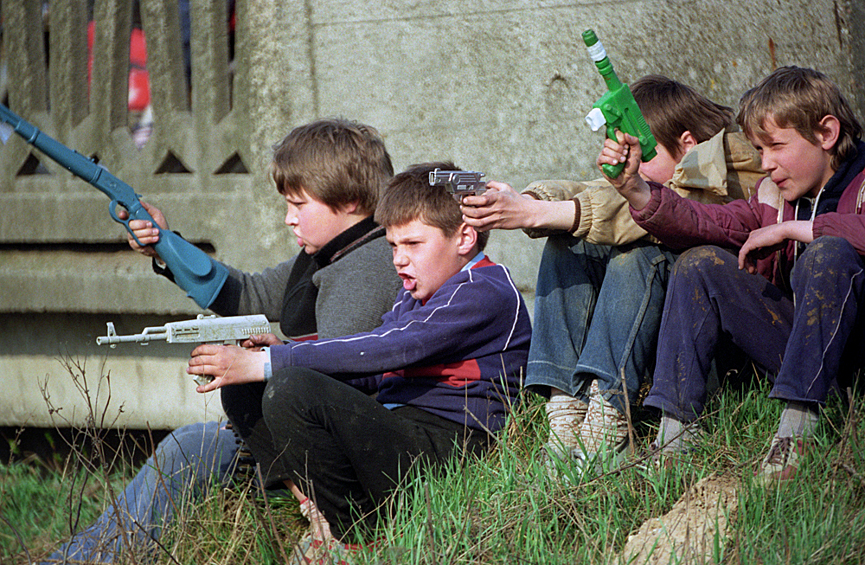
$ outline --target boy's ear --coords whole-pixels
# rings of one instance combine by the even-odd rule
[[[692,148],[698,145],[698,141],[690,131],[686,129],[679,137],[679,142],[681,150],[681,157],[686,153]]]
[[[465,256],[471,254],[477,243],[478,235],[475,229],[464,222],[463,221],[458,230],[459,237],[458,248],[459,254]]]
[[[349,202],[351,203],[344,204],[340,206],[340,211],[341,211],[347,214],[353,214],[357,211],[359,206],[359,202]]]
[[[830,115],[826,115],[820,121],[817,129],[814,133],[817,140],[817,144],[825,151],[831,150],[838,141],[840,134],[840,122],[837,117]]]

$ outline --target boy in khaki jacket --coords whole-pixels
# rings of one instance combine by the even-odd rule
[[[572,461],[579,470],[597,471],[601,463],[621,460],[628,442],[627,409],[654,364],[655,348],[668,276],[678,254],[654,240],[631,219],[626,202],[605,180],[587,182],[547,181],[534,182],[520,195],[504,183],[491,182],[483,195],[463,198],[463,212],[467,222],[479,229],[524,229],[530,237],[549,236],[543,253],[536,290],[533,337],[528,362],[526,385],[551,396],[546,408],[551,429],[546,451],[556,459]],[[656,157],[640,166],[641,176],[662,183],[691,200],[721,203],[748,197],[760,175],[759,157],[741,133],[727,133],[733,126],[733,110],[710,101],[686,85],[654,74],[636,81],[631,89],[658,143]]]

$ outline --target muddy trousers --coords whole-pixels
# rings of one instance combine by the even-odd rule
[[[792,269],[790,282],[796,300],[762,277],[738,269],[737,257],[726,250],[710,246],[694,248],[683,253],[675,264],[668,288],[659,337],[656,369],[651,390],[644,403],[685,422],[691,422],[702,413],[706,399],[706,380],[717,345],[724,334],[747,355],[764,369],[774,383],[769,397],[818,405],[824,403],[838,376],[847,374],[862,364],[863,309],[859,308],[865,289],[862,258],[845,239],[822,236],[807,246]]]
[[[406,477],[440,468],[443,463],[460,453],[482,454],[490,444],[487,433],[472,430],[464,425],[409,406],[389,409],[359,390],[329,376],[305,368],[291,367],[278,371],[263,387],[244,385],[224,388],[222,398],[226,412],[259,464],[267,486],[281,487],[284,480],[291,480],[312,499],[328,521],[335,537],[355,542],[355,535],[364,536],[374,527],[380,515],[387,515],[388,509],[381,506],[396,487],[405,485]]]

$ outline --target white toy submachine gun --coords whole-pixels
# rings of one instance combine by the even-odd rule
[[[145,345],[152,341],[165,341],[169,343],[200,343],[237,344],[253,335],[267,334],[272,332],[270,324],[264,315],[224,317],[198,315],[197,319],[173,322],[157,327],[146,327],[142,333],[131,335],[117,335],[113,322],[107,322],[107,336],[98,336],[95,342],[99,345],[109,344],[113,349],[119,343],[138,343]],[[201,386],[211,381],[213,377],[197,376],[193,379]]]

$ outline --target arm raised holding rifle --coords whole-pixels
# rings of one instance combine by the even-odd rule
[[[0,104],[0,121],[4,126],[0,133],[4,142],[14,132],[76,176],[89,183],[110,198],[109,213],[114,221],[124,224],[128,232],[134,236],[130,221],[137,220],[150,222],[153,229],[159,230],[159,236],[153,244],[153,250],[170,269],[175,282],[202,308],[208,308],[217,297],[228,276],[227,269],[198,248],[176,234],[160,229],[132,187],[92,160],[63,145],[17,115],[4,105]]]

